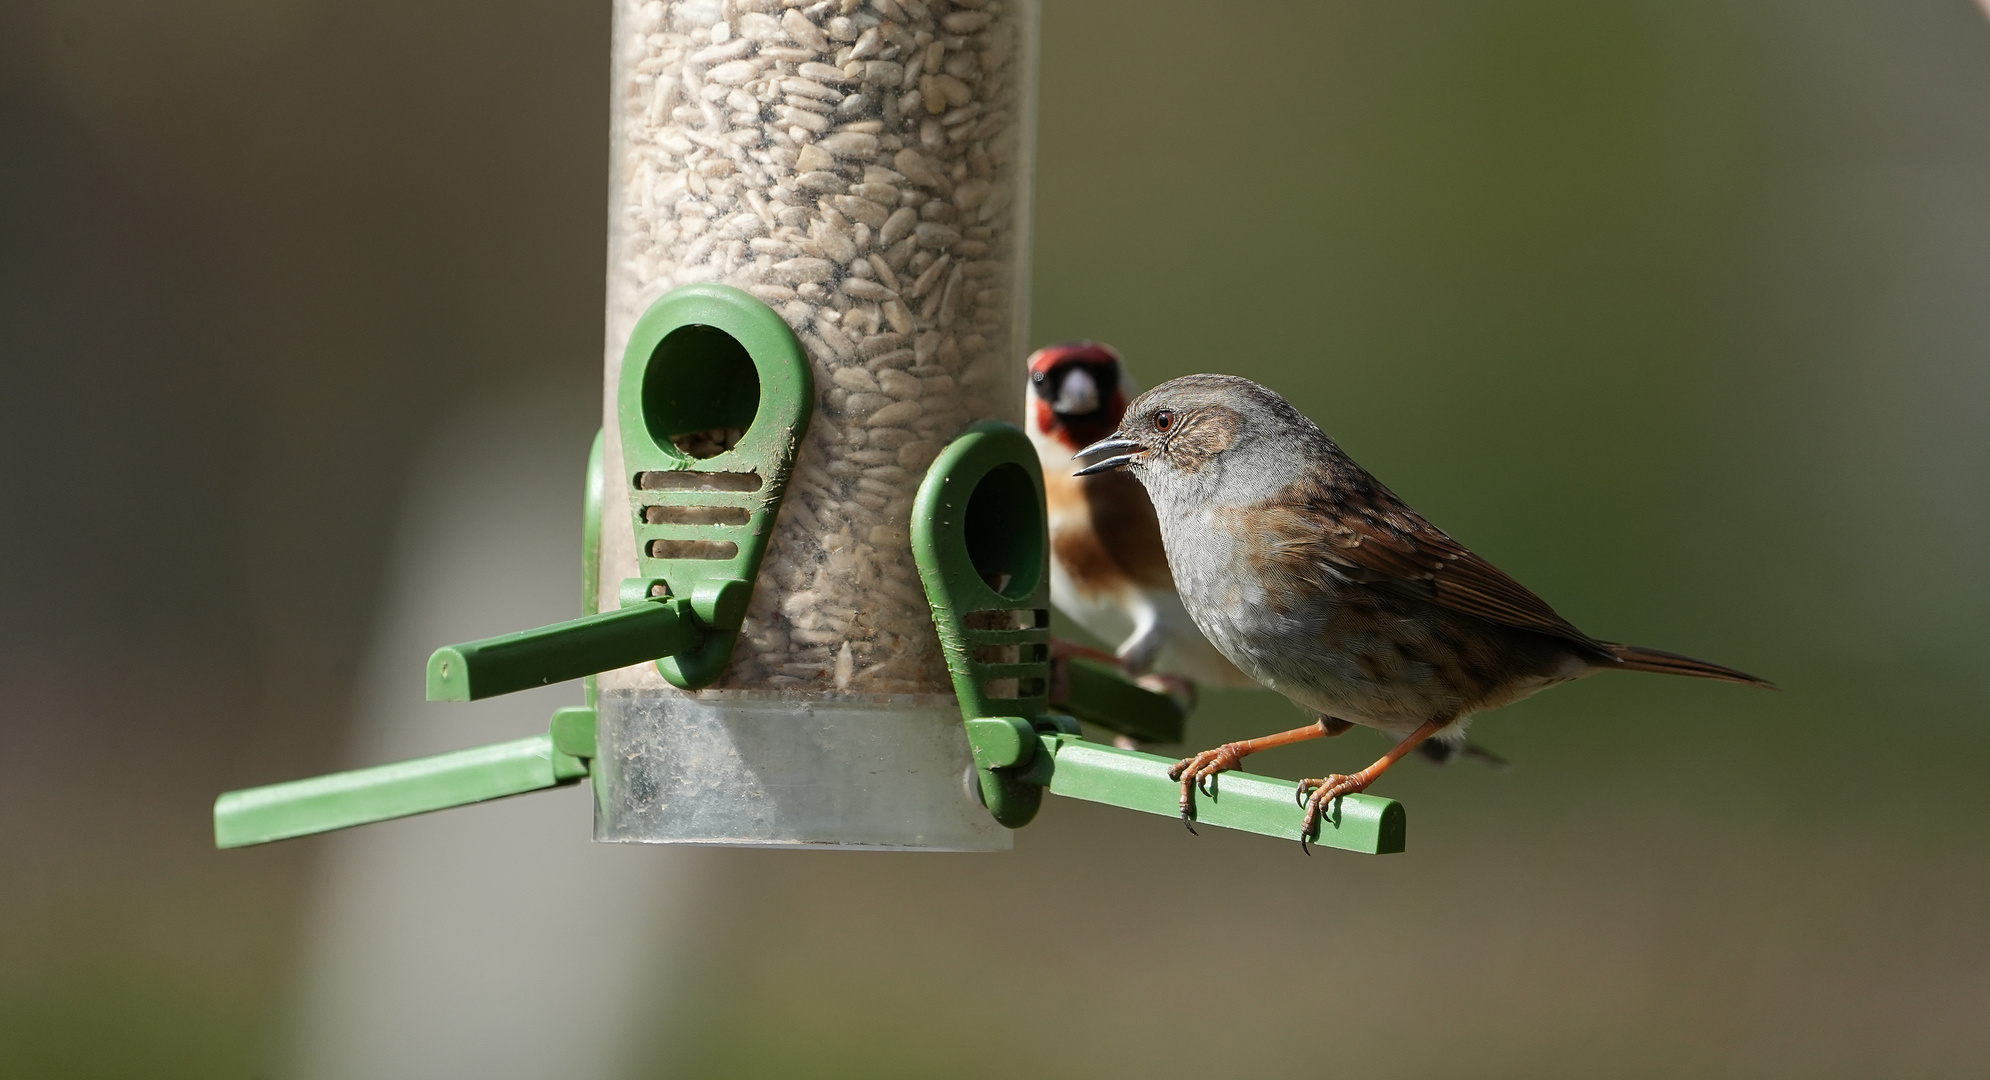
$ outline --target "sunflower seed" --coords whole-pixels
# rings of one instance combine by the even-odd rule
[[[899,401],[883,405],[870,414],[866,422],[868,426],[875,428],[900,426],[918,419],[923,411],[918,401]]]
[[[749,60],[732,60],[713,67],[705,73],[708,82],[729,86],[738,86],[750,81],[757,73],[757,67]]]
[[[817,144],[822,150],[839,158],[866,158],[876,154],[878,147],[878,140],[875,135],[852,131],[842,131],[822,138]]]
[[[798,257],[775,264],[774,269],[785,280],[796,282],[829,280],[834,276],[835,264],[825,259],[805,257]]]
[[[921,380],[896,369],[883,369],[877,375],[873,383],[887,394],[898,399],[915,399],[921,396],[924,389]]]
[[[992,17],[987,13],[975,11],[954,11],[943,17],[941,23],[947,32],[954,34],[968,34],[987,26]]]
[[[895,294],[881,284],[861,277],[851,276],[844,279],[843,288],[849,295],[861,299],[876,301],[895,299]]]
[[[776,307],[816,366],[817,405],[725,685],[781,690],[945,693],[950,687],[909,547],[908,518],[917,483],[946,440],[977,417],[1014,416],[1020,352],[1009,336],[1021,285],[1012,257],[1017,176],[1018,25],[1005,0],[628,0],[617,16],[616,77],[622,80],[615,149],[624,176],[611,276],[611,326],[629,328],[649,301],[692,280],[729,283]]]
[[[797,9],[791,7],[781,16],[781,26],[798,45],[817,53],[823,52],[829,48],[829,40],[822,30],[813,23]]]

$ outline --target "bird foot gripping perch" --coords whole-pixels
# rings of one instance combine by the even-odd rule
[[[1017,829],[1034,817],[1044,792],[1168,816],[1180,813],[1176,760],[1082,740],[1073,719],[1049,713],[1048,550],[1040,463],[1026,435],[1007,424],[989,423],[974,427],[941,452],[921,485],[913,516],[913,547],[956,690],[986,804],[1000,823]],[[1193,812],[1198,822],[1289,839],[1301,838],[1289,781],[1228,771]],[[1378,855],[1405,850],[1405,813],[1396,801],[1354,793],[1338,799],[1311,827],[1311,842]],[[1152,710],[1173,707],[1165,698],[1116,679],[1112,700]],[[1101,708],[1100,697],[1081,693],[1073,680],[1074,707]]]

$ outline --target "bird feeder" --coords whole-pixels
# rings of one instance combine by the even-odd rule
[[[613,165],[604,422],[587,470],[584,615],[568,623],[442,648],[428,662],[429,699],[464,702],[562,681],[585,680],[584,703],[555,712],[544,736],[221,796],[215,830],[221,847],[264,842],[587,780],[593,787],[597,841],[945,850],[1005,850],[1048,792],[1174,816],[1178,785],[1165,777],[1172,760],[1089,742],[1049,702],[1048,546],[1040,464],[1015,422],[1023,403],[1036,18],[1034,0],[827,0],[799,7],[782,0],[620,0],[615,9]],[[1073,666],[1062,709],[1125,732],[1180,732],[1179,707],[1101,669]],[[1291,784],[1232,772],[1198,806],[1197,820],[1292,838],[1299,831]],[[1318,843],[1374,852],[1402,849],[1403,813],[1392,800],[1346,796],[1319,829]]]

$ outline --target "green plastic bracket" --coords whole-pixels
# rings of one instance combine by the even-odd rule
[[[603,442],[599,435],[590,458],[588,531],[584,538],[588,614],[572,621],[439,649],[428,661],[429,700],[470,701],[652,661],[671,684],[693,690],[719,678],[731,656],[797,452],[812,413],[813,378],[805,350],[780,315],[749,294],[725,285],[685,285],[661,298],[638,320],[627,347],[617,403],[628,497],[641,576],[623,583],[621,610],[597,612],[593,592],[599,571],[600,511],[607,498]]]
[[[548,732],[554,747],[561,753],[573,758],[586,760],[596,757],[596,711],[591,706],[560,708],[553,713]]]
[[[962,712],[985,803],[1000,824],[1017,829],[1035,817],[1043,791],[1171,817],[1178,814],[1179,783],[1166,775],[1175,760],[1088,742],[1077,735],[1075,720],[1049,714],[1048,539],[1041,468],[1034,447],[1021,431],[1005,423],[976,424],[939,454],[921,485],[912,515],[912,546]],[[1066,708],[1104,727],[1154,741],[1180,741],[1184,716],[1177,703],[1079,660],[1068,666]],[[1216,796],[1197,798],[1196,822],[1296,840],[1302,815],[1291,782],[1233,771],[1216,778]],[[1320,845],[1376,854],[1404,851],[1406,817],[1399,802],[1353,794],[1337,800],[1311,839]]]
[[[1019,429],[997,421],[973,426],[938,455],[921,484],[913,509],[912,544],[930,603],[945,618],[936,624],[963,711],[976,717],[1037,715],[1048,711],[1049,577],[1042,476],[1033,447]]]
[[[1017,778],[1036,751],[1034,735],[1048,710],[1049,658],[1049,558],[1041,467],[1028,437],[1011,425],[986,421],[969,429],[939,454],[921,484],[911,518],[912,546],[976,759],[983,801],[1001,824],[1016,829],[1033,818],[1041,802],[1042,787]]]
[[[741,290],[717,284],[694,284],[666,293],[638,320],[625,351],[617,401],[626,485],[643,580],[689,602],[707,631],[696,645],[659,655],[658,669],[671,684],[691,690],[717,680],[729,660],[793,465],[812,413],[815,385],[806,351],[785,321],[767,305]],[[722,447],[732,445],[702,459],[691,452]]]
[[[587,759],[593,755],[594,710],[570,707],[555,713],[548,733],[508,742],[303,780],[223,793],[214,805],[215,843],[220,848],[240,847],[314,834],[574,783],[589,774]]]

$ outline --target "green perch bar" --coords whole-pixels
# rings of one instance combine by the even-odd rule
[[[570,784],[585,777],[594,751],[592,709],[559,709],[548,733],[504,743],[315,778],[226,793],[215,802],[214,823],[217,848],[235,848],[320,833]],[[1069,735],[1045,735],[1028,772],[1047,772],[1050,793],[1173,818],[1177,813],[1179,783],[1167,778],[1174,759],[1092,743]],[[1195,821],[1200,824],[1295,840],[1301,812],[1294,802],[1292,782],[1234,771],[1219,776],[1215,798],[1196,794]],[[1405,851],[1405,812],[1397,801],[1365,794],[1343,797],[1310,840],[1321,846],[1373,855]]]
[[[215,842],[218,848],[240,847],[320,833],[570,784],[589,774],[585,758],[593,756],[593,710],[576,706],[555,712],[548,732],[512,741],[297,781],[223,793],[214,805]]]
[[[1176,760],[1055,735],[1042,737],[1042,750],[1055,756],[1048,789],[1053,794],[1170,817],[1178,816],[1179,782],[1167,777]],[[1196,793],[1194,805],[1195,822],[1296,841],[1303,809],[1294,802],[1294,782],[1239,772],[1228,772],[1217,777],[1215,798]],[[1359,794],[1341,797],[1320,823],[1311,842],[1323,846],[1370,854],[1401,853],[1406,847],[1406,814],[1401,804],[1388,798]]]
[[[472,701],[583,677],[692,650],[703,638],[702,630],[687,601],[660,598],[558,624],[438,649],[430,658],[427,671],[427,698],[432,701]]]

